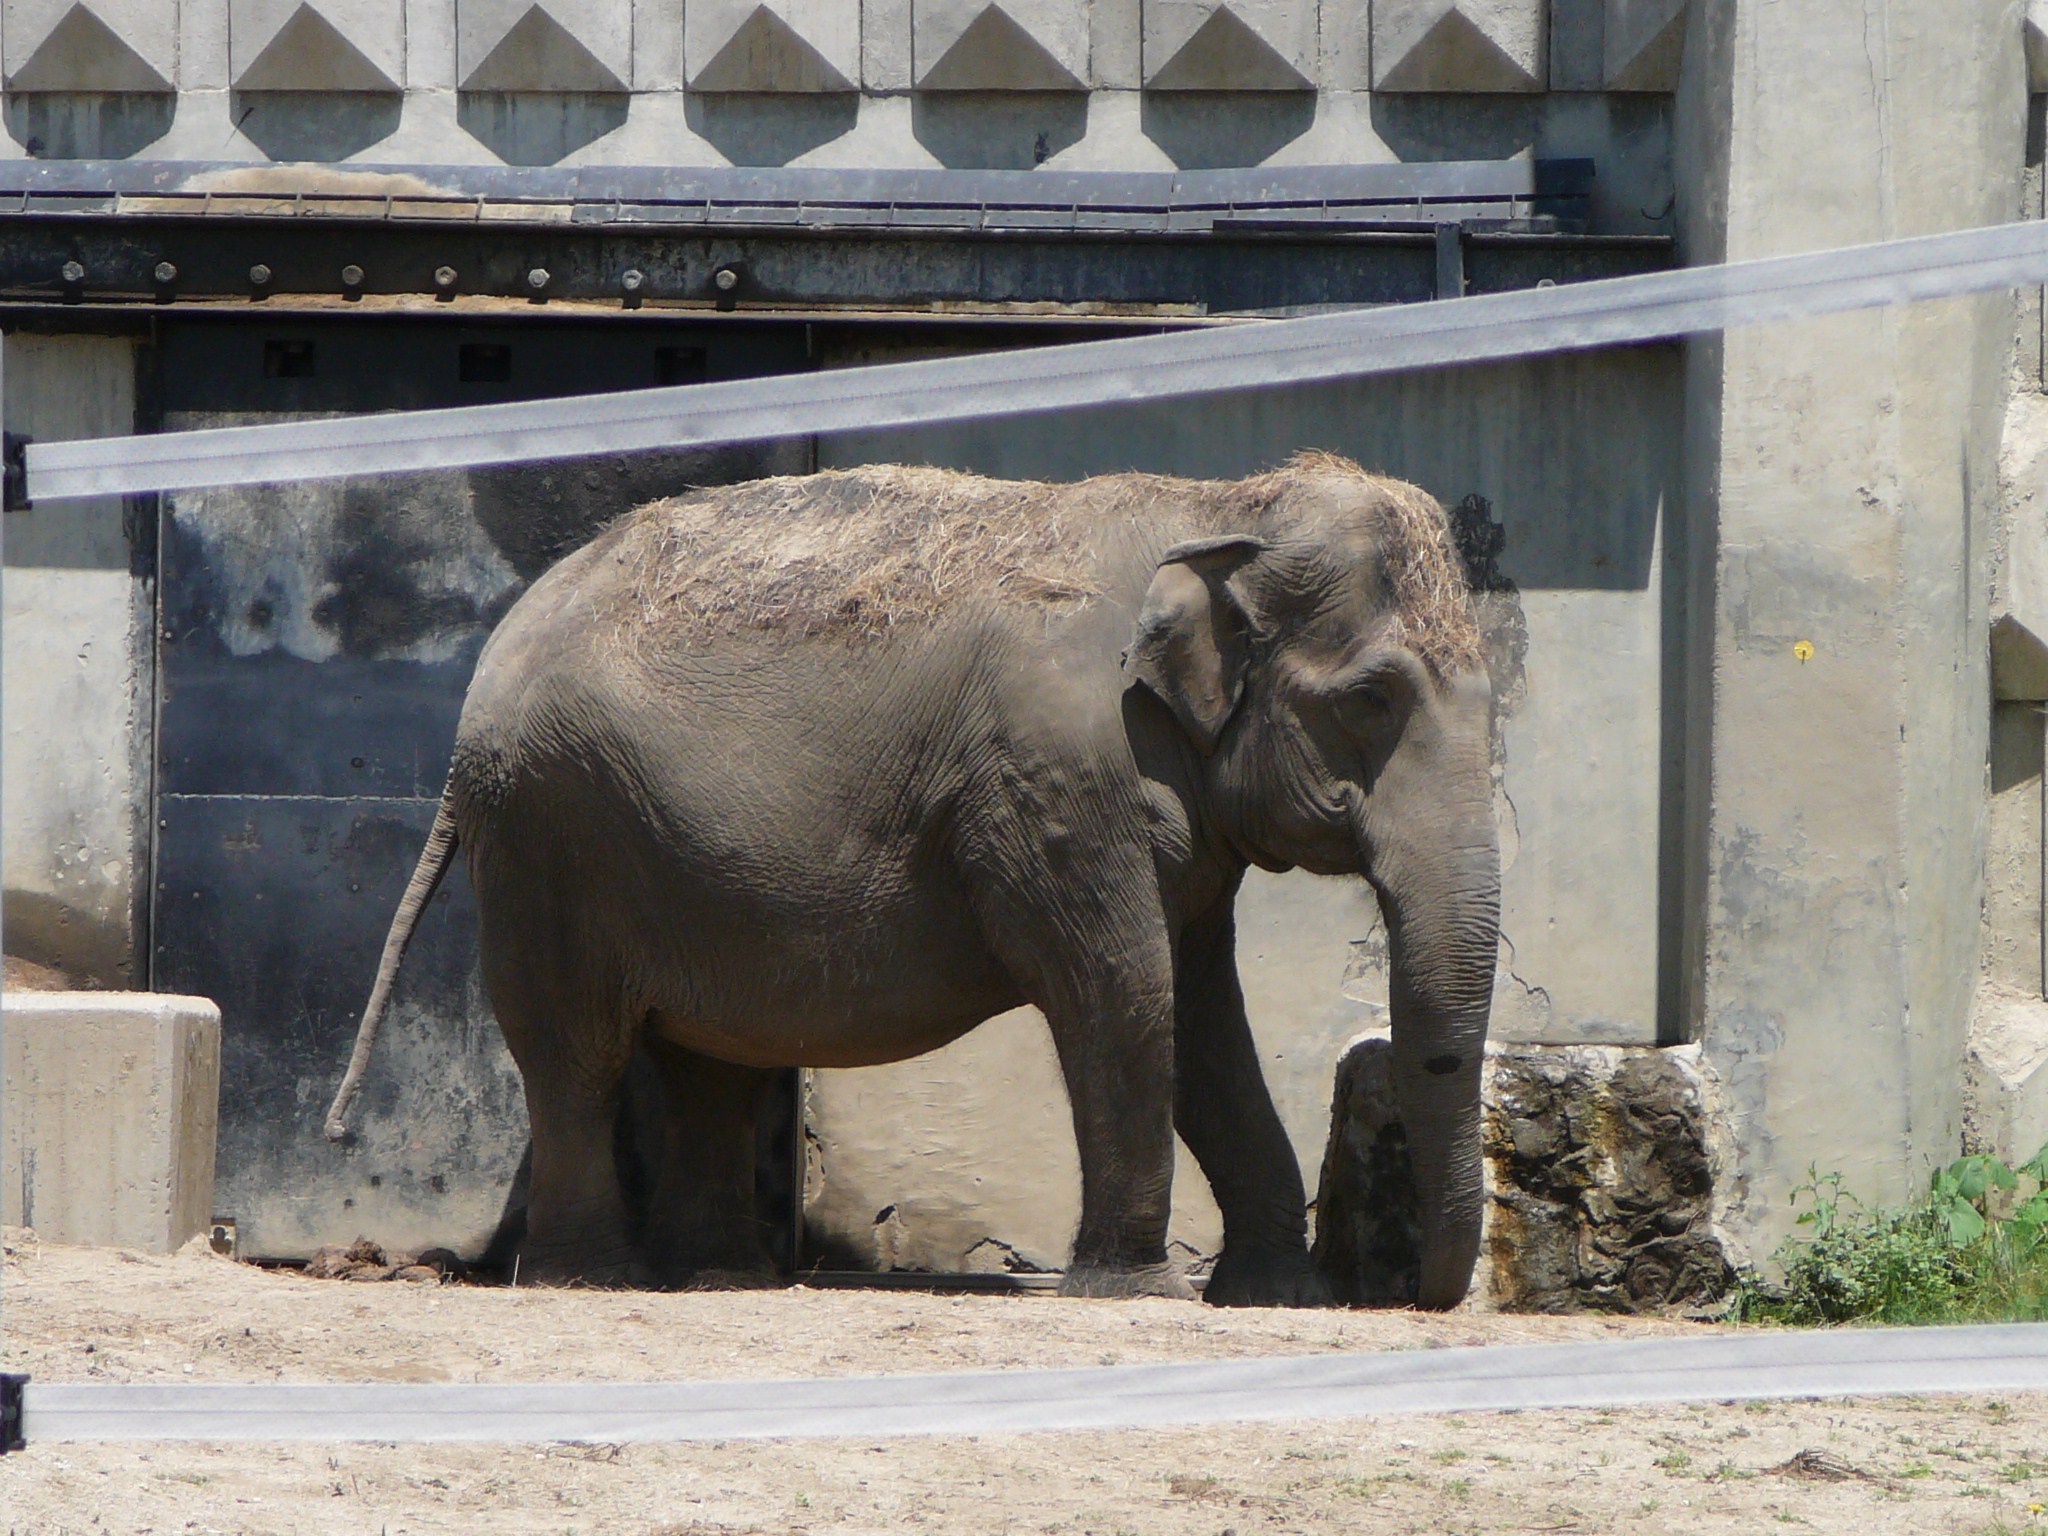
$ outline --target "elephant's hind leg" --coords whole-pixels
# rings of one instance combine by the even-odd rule
[[[535,1282],[608,1286],[643,1284],[649,1279],[632,1237],[613,1147],[622,1087],[639,1019],[624,1003],[619,985],[601,966],[573,963],[559,930],[543,945],[495,935],[487,918],[483,926],[484,975],[499,1025],[523,1079],[533,1143],[526,1241],[519,1256],[521,1277]]]

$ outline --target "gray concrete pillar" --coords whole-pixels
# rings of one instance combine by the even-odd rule
[[[1792,1227],[1788,1195],[1816,1165],[1871,1201],[1903,1198],[1956,1150],[1983,871],[1990,520],[2013,323],[2011,299],[2000,296],[1731,331],[1689,349],[1686,490],[1691,528],[1688,901],[1681,1010],[1724,1083],[1740,1158],[1730,1217],[1762,1256]],[[2027,100],[2019,18],[2007,0],[1896,0],[1830,7],[1710,0],[1693,8],[1677,111],[1681,233],[1689,263],[1736,260],[2006,221],[2018,216]]]

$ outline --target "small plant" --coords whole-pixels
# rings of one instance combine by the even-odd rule
[[[1797,1219],[1811,1234],[1787,1242],[1775,1255],[1785,1279],[1773,1286],[1752,1273],[1738,1281],[1729,1312],[1736,1320],[1810,1324],[1865,1322],[1899,1324],[2048,1319],[2048,1147],[2017,1169],[1984,1153],[1960,1158],[1935,1174],[1925,1199],[1902,1207],[1869,1209],[1844,1189],[1842,1175],[1813,1171],[1791,1198],[1812,1203]]]

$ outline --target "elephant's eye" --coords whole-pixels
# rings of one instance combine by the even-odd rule
[[[1339,720],[1351,734],[1369,736],[1381,734],[1390,726],[1396,713],[1396,701],[1392,691],[1382,682],[1375,680],[1355,684],[1338,695],[1336,702]]]

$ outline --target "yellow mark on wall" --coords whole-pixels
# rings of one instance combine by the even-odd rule
[[[1812,659],[1815,652],[1813,644],[1809,640],[1802,639],[1795,642],[1792,648],[1795,657],[1802,665]]]

